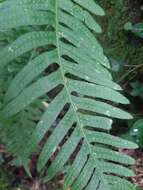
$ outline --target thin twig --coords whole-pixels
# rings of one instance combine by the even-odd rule
[[[117,82],[118,83],[120,83],[133,72],[137,70],[143,66],[143,64],[139,65],[132,69],[128,72],[123,75]]]

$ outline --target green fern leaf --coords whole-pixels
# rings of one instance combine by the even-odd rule
[[[122,177],[129,177],[135,174],[126,166],[134,164],[134,160],[118,152],[118,148],[137,148],[136,144],[121,139],[108,134],[112,124],[112,118],[131,119],[131,115],[115,106],[115,103],[127,104],[130,102],[118,91],[122,88],[113,81],[109,71],[110,67],[109,61],[104,54],[101,46],[96,39],[92,31],[100,33],[102,29],[94,19],[91,14],[104,15],[103,9],[92,0],[21,0],[7,0],[1,4],[0,21],[0,29],[5,31],[7,30],[22,29],[30,26],[30,30],[25,32],[10,44],[0,50],[0,72],[15,60],[34,50],[37,52],[37,56],[31,59],[15,77],[9,86],[4,98],[4,104],[1,110],[1,116],[5,121],[13,118],[27,108],[31,106],[38,101],[42,102],[49,92],[55,92],[50,101],[47,99],[48,104],[47,108],[41,117],[30,135],[27,144],[24,141],[25,146],[22,154],[19,150],[16,155],[25,167],[25,162],[36,149],[47,132],[52,132],[40,151],[37,166],[40,173],[54,154],[54,160],[46,171],[45,181],[52,179],[59,171],[65,171],[65,177],[64,190],[70,187],[74,190],[114,190],[135,189],[130,183],[122,179]],[[74,158],[70,164],[68,162],[74,153]],[[52,67],[53,68],[49,73],[49,69]],[[114,106],[110,104],[114,101]],[[53,126],[56,121],[56,127]]]

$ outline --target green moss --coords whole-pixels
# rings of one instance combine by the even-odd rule
[[[124,65],[137,65],[141,63],[142,63],[143,57],[143,41],[129,34],[125,31],[124,30],[124,24],[130,21],[133,22],[137,22],[142,18],[140,8],[140,4],[136,3],[134,6],[133,1],[125,0],[98,0],[99,4],[105,9],[106,15],[105,17],[101,18],[99,18],[99,21],[103,27],[103,33],[99,38],[104,47],[105,52],[109,57],[113,59],[118,60]],[[119,75],[121,74],[122,72]]]
[[[10,186],[9,182],[9,178],[8,174],[3,170],[5,169],[0,168],[0,190],[9,190],[9,186]]]

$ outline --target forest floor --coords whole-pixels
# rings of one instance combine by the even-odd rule
[[[143,81],[143,71],[141,67],[140,70],[134,71],[131,78],[128,74],[129,70],[125,68],[128,65],[138,65],[142,63],[143,57],[143,40],[139,39],[128,34],[124,30],[124,24],[129,21],[133,23],[143,22],[143,16],[141,8],[143,4],[143,0],[96,0],[105,10],[106,16],[102,18],[98,18],[98,20],[103,29],[103,34],[97,36],[99,40],[103,46],[106,54],[111,61],[113,73],[115,80],[119,81],[128,95],[128,89],[132,80],[137,80],[138,78]],[[0,190],[30,190],[47,190],[60,190],[62,185],[63,181],[61,177],[57,179],[57,178],[51,183],[45,186],[41,186],[39,181],[36,178],[32,180],[26,178],[26,176],[22,168],[18,169],[13,167],[9,167],[7,163],[7,158],[5,161],[3,156],[1,156],[5,150],[1,145],[0,147],[0,166],[1,164],[0,171]],[[139,150],[136,151],[122,150],[126,153],[132,156],[136,159],[136,165],[134,169],[137,175],[132,180],[135,184],[139,186],[143,189],[143,153]],[[143,105],[143,100],[141,104]],[[141,108],[143,111],[143,107]]]
[[[137,64],[141,64],[141,63],[143,59],[143,40],[127,33],[126,33],[124,29],[124,25],[128,22],[136,23],[141,22],[143,21],[143,9],[142,11],[143,0],[115,0],[117,1],[111,0],[97,0],[102,7],[104,8],[106,15],[103,17],[99,17],[99,22],[103,29],[103,35],[99,34],[99,39],[104,48],[105,52],[111,61],[112,63],[112,60],[119,63],[121,68],[128,64],[132,65]],[[113,70],[118,72],[119,67],[114,67]]]
[[[143,63],[143,40],[132,35],[128,33],[124,30],[124,25],[128,22],[135,24],[143,21],[143,0],[115,0],[117,1],[111,0],[98,0],[99,4],[103,7],[106,13],[106,16],[102,18],[98,18],[100,23],[103,28],[103,34],[99,36],[99,40],[103,46],[106,54],[110,60],[112,65],[113,75],[116,81],[120,83],[127,95],[130,100],[132,105],[129,109],[130,112],[135,113],[139,113],[142,119],[143,117],[143,100],[140,98],[136,98],[130,97],[129,93],[130,89],[130,84],[133,82],[139,81],[143,84],[143,66],[136,70],[130,66],[134,65],[136,66]],[[143,190],[143,151],[141,150],[132,151],[128,150],[124,150],[122,151],[134,157],[136,161],[136,164],[134,168],[136,175],[132,180],[135,184],[135,185],[139,187]],[[114,129],[116,134],[122,132],[118,130]],[[122,125],[126,125],[124,122]]]
[[[143,152],[139,151],[135,151],[132,155],[135,159],[136,160],[136,164],[134,168],[136,175],[133,179],[132,177],[132,180],[134,184],[142,189],[143,189]]]

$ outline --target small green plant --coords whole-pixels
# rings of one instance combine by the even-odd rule
[[[124,26],[125,31],[131,32],[132,33],[136,36],[142,38],[143,38],[143,23],[132,24],[131,22],[127,22]]]
[[[132,141],[137,143],[141,149],[142,147],[143,149],[143,119],[136,118],[136,120],[135,121],[130,123],[129,121],[129,132],[128,132],[122,136],[129,140],[133,140]],[[133,82],[129,85],[131,85],[132,89],[130,94],[134,97],[141,97],[139,98],[143,99],[143,87],[142,83],[141,83],[138,81],[134,82]]]
[[[138,144],[140,148],[143,148],[143,119],[139,119],[137,120],[132,124],[129,126],[129,132],[128,132],[125,134],[121,136],[123,137],[134,142]]]

